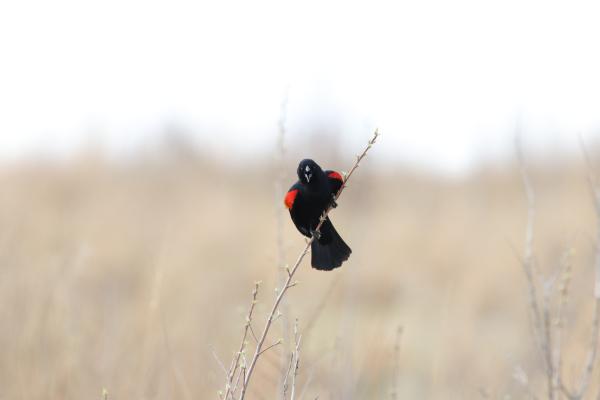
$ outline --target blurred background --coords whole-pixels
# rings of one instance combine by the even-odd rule
[[[537,280],[553,311],[565,298],[562,371],[565,386],[577,386],[589,350],[592,325],[596,217],[587,179],[600,165],[600,24],[600,5],[586,1],[422,2],[156,1],[7,1],[0,6],[0,399],[99,398],[105,388],[113,399],[211,399],[224,387],[225,377],[214,355],[228,365],[239,344],[254,282],[262,281],[254,327],[258,332],[274,298],[283,265],[293,263],[304,245],[281,202],[301,158],[312,157],[327,169],[348,170],[377,126],[382,134],[331,215],[335,225],[354,253],[341,269],[324,274],[304,264],[268,342],[286,339],[261,359],[248,399],[276,399],[291,346],[291,326],[297,318],[303,335],[298,390],[300,399],[375,399],[544,398],[546,381],[543,361],[532,332],[526,279],[522,269],[528,206],[515,154],[515,137],[519,136],[536,198],[533,250]],[[557,297],[566,272],[570,282],[568,296]],[[591,375],[591,395],[599,389],[600,370]],[[591,163],[586,165],[580,144],[584,141]]]

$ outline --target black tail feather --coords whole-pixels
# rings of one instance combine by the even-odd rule
[[[323,225],[322,230],[322,236],[321,240],[313,240],[311,247],[311,263],[313,267],[318,270],[332,270],[341,266],[342,263],[348,259],[352,251],[339,235],[329,220],[328,218]]]

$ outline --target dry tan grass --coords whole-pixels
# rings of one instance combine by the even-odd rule
[[[254,280],[264,281],[256,313],[262,319],[272,301],[278,276],[275,211],[273,171],[267,164],[233,167],[199,156],[182,158],[161,156],[119,165],[87,157],[65,163],[33,163],[1,167],[0,176],[0,399],[99,398],[106,387],[110,398],[154,398],[215,399],[225,377],[212,355],[213,348],[222,360],[229,360],[238,343]],[[302,364],[298,378],[299,399],[350,399],[389,398],[394,387],[398,398],[455,399],[505,396],[526,398],[528,391],[544,394],[544,373],[528,321],[526,282],[519,264],[526,223],[526,205],[517,168],[488,169],[463,179],[446,179],[367,162],[331,217],[354,252],[349,262],[338,270],[323,274],[304,265],[296,277],[302,282],[289,293],[289,319],[299,318],[302,337]],[[572,292],[565,311],[564,378],[568,383],[578,378],[588,344],[592,305],[595,220],[584,168],[576,162],[533,168],[532,179],[537,195],[536,239],[534,251],[541,273],[547,278],[557,273],[564,250],[574,249]],[[274,399],[280,377],[280,347],[269,352],[256,372],[248,399]],[[305,243],[286,218],[284,239],[286,259],[291,263]],[[403,326],[397,385],[392,385],[397,325]],[[516,367],[527,373],[527,388],[513,378]],[[597,391],[600,371],[595,371],[591,386]]]

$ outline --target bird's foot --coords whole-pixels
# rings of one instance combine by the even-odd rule
[[[332,194],[331,204],[332,208],[336,208],[338,205],[336,201],[336,199],[335,194]]]
[[[316,230],[311,230],[311,234],[313,238],[314,237],[317,241],[318,240],[320,239],[322,235],[321,232],[320,232]]]

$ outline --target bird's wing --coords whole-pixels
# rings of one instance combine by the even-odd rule
[[[290,210],[293,208],[294,203],[300,192],[300,187],[298,187],[298,184],[294,184],[288,191],[285,196],[284,199],[284,203],[286,207]]]
[[[343,175],[339,172],[331,170],[326,170],[325,173],[328,178],[330,184],[332,189],[332,194],[337,194],[343,183],[344,182]]]
[[[303,210],[303,193],[304,191],[301,184],[298,182],[289,189],[284,198],[284,205],[288,208],[292,220],[297,228],[304,236],[311,237],[310,229],[309,225],[310,221],[305,218]]]

